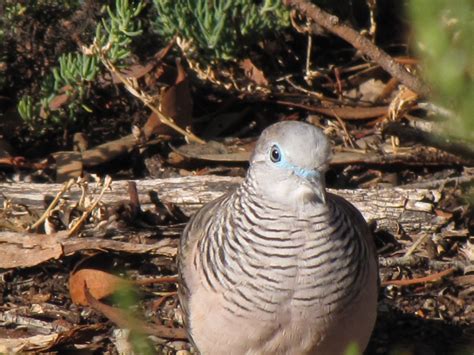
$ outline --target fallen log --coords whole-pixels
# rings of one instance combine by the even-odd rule
[[[342,196],[354,204],[362,213],[367,220],[376,222],[378,228],[397,234],[402,230],[408,233],[436,233],[444,225],[449,222],[450,217],[441,213],[435,214],[443,194],[437,190],[392,188],[374,189],[338,190],[328,190]],[[154,209],[150,192],[155,192],[162,202],[175,204],[183,210],[187,215],[191,215],[204,204],[233,189],[240,183],[241,178],[208,175],[206,176],[196,176],[136,181],[141,206],[143,210]],[[64,187],[60,184],[0,183],[0,206],[9,201],[14,204],[27,206],[30,211],[44,212],[44,198],[46,194],[54,195]],[[127,181],[115,181],[104,194],[102,202],[106,204],[115,204],[128,200],[128,190]],[[62,197],[77,201],[81,195],[81,189],[74,187]],[[89,187],[89,193],[94,190],[93,183]]]

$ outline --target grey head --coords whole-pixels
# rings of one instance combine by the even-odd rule
[[[317,204],[326,204],[325,183],[325,175],[331,155],[331,146],[328,139],[321,130],[312,125],[306,123],[293,121],[285,121],[271,125],[263,131],[257,142],[255,150],[250,160],[250,166],[247,178],[252,179],[262,197],[268,200],[292,207],[308,203]]]

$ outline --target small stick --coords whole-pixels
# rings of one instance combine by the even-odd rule
[[[390,285],[401,286],[405,286],[425,283],[430,282],[435,282],[455,272],[457,268],[450,268],[443,271],[423,277],[419,278],[408,279],[396,280],[387,280],[382,282],[380,286],[385,287]]]
[[[104,181],[104,185],[101,190],[99,195],[91,205],[83,213],[79,219],[71,228],[68,232],[68,237],[69,237],[75,234],[79,229],[90,214],[97,206],[106,190],[111,186],[112,180],[110,176],[106,176],[105,180]]]
[[[145,286],[143,285],[156,284],[164,284],[171,283],[169,284],[177,283],[178,281],[178,277],[176,276],[163,276],[165,277],[153,278],[149,278],[139,279],[134,281],[135,284]]]
[[[414,242],[412,246],[408,249],[404,256],[406,257],[411,255],[417,248],[420,245],[427,239],[428,235],[429,234],[425,234],[422,236]]]
[[[65,183],[54,199],[50,204],[43,214],[29,229],[32,230],[36,230],[39,226],[40,224],[44,222],[49,215],[52,210],[54,209],[57,204],[59,200],[70,188],[74,183],[74,179],[70,179],[67,183]]]

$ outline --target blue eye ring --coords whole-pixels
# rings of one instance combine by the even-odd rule
[[[277,163],[281,161],[282,155],[280,149],[277,145],[273,145],[270,150],[270,158],[272,162]]]

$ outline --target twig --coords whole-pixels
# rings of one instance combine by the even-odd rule
[[[327,30],[337,35],[352,45],[381,66],[385,70],[393,76],[397,78],[405,85],[420,95],[427,96],[430,92],[429,88],[417,78],[409,73],[406,69],[385,52],[372,43],[370,40],[362,36],[352,28],[342,23],[339,18],[324,11],[307,0],[284,0],[285,4],[293,7],[297,9],[304,15],[310,18],[315,22]]]
[[[305,93],[310,96],[312,96],[319,100],[324,100],[324,95],[320,93],[311,91],[304,88],[298,85],[291,80],[291,76],[286,76],[285,79],[291,86],[300,91]]]
[[[405,286],[424,283],[431,282],[435,282],[455,272],[457,268],[449,268],[449,269],[433,274],[424,277],[418,278],[409,279],[395,280],[387,280],[382,282],[380,286],[385,287],[391,285],[401,286]]]
[[[62,188],[57,194],[54,199],[50,204],[43,214],[29,229],[32,230],[36,230],[39,226],[48,217],[50,213],[55,207],[57,204],[59,200],[70,188],[75,182],[74,179],[70,179],[69,181],[64,184]]]
[[[164,277],[155,278],[151,278],[139,279],[134,281],[135,284],[145,286],[145,285],[156,284],[170,284],[177,283],[178,281],[178,277],[176,276],[162,276]]]
[[[347,140],[353,149],[355,149],[355,146],[353,141],[348,130],[347,129],[346,125],[342,119],[336,114],[334,114],[336,119],[342,128],[342,130],[343,130]]]
[[[162,296],[157,300],[153,302],[152,306],[152,310],[155,312],[162,306],[167,299],[176,295],[177,295],[177,292],[171,292],[167,294]]]
[[[92,296],[86,284],[84,284],[84,291],[88,304],[94,309],[100,312],[111,321],[122,328],[127,328],[140,333],[157,336],[161,338],[187,340],[187,335],[186,330],[182,328],[172,328],[159,324],[147,324],[142,320],[137,318],[121,309],[112,307],[100,302]]]
[[[404,256],[406,257],[411,255],[418,247],[419,246],[427,239],[429,235],[428,234],[424,234],[424,235],[417,239],[413,244],[407,251]]]
[[[79,219],[71,228],[68,232],[68,236],[71,236],[75,234],[90,214],[97,206],[98,204],[101,200],[104,193],[110,186],[112,182],[112,180],[109,176],[105,176],[104,184],[99,194],[99,195],[91,205],[83,213]]]

